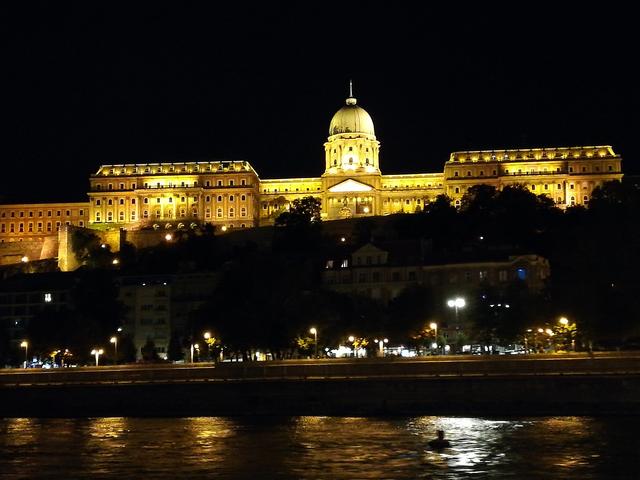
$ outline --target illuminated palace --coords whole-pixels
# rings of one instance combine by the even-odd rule
[[[376,136],[372,119],[351,94],[331,120],[325,149],[325,168],[322,176],[313,178],[262,179],[247,161],[224,161],[103,165],[91,176],[87,202],[69,203],[0,205],[0,242],[46,242],[46,238],[55,236],[61,226],[72,225],[100,230],[134,230],[150,227],[169,229],[205,222],[229,229],[270,224],[295,199],[312,195],[322,200],[322,219],[329,220],[418,211],[440,194],[447,194],[457,206],[468,187],[482,183],[501,188],[506,185],[523,184],[534,193],[549,195],[559,206],[586,205],[594,188],[604,182],[622,179],[621,158],[610,146],[517,149],[453,152],[445,163],[443,172],[399,175],[382,175],[380,167],[380,142]]]

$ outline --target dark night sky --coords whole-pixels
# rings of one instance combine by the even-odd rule
[[[246,3],[220,9],[214,3],[102,3],[25,2],[21,7],[0,7],[3,52],[2,87],[3,146],[0,197],[7,201],[83,200],[89,176],[100,164],[215,159],[247,159],[263,178],[321,175],[324,166],[323,147],[331,117],[345,101],[348,79],[353,76],[358,102],[372,115],[382,147],[381,166],[384,173],[440,172],[451,150],[515,147],[610,144],[624,156],[624,171],[638,173],[640,89],[635,69],[637,46],[630,12],[597,10],[565,13],[522,2],[519,10],[466,10],[460,5],[448,12],[422,7],[361,3],[284,8],[273,2],[257,9]]]

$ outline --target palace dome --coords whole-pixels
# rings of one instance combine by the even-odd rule
[[[346,105],[341,108],[333,117],[330,124],[329,136],[346,133],[358,133],[375,136],[374,125],[370,115],[362,108],[356,104],[356,98],[350,97],[346,101]]]

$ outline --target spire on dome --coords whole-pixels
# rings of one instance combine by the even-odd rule
[[[352,81],[350,78],[349,83],[349,96],[346,101],[346,104],[349,105],[354,105],[357,103],[357,99],[354,97],[353,96],[353,88]]]

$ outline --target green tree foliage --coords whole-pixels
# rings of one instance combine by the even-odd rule
[[[281,213],[276,219],[276,226],[283,226],[295,228],[306,228],[312,225],[321,223],[321,200],[312,196],[308,196],[301,199],[293,200],[290,211]]]

